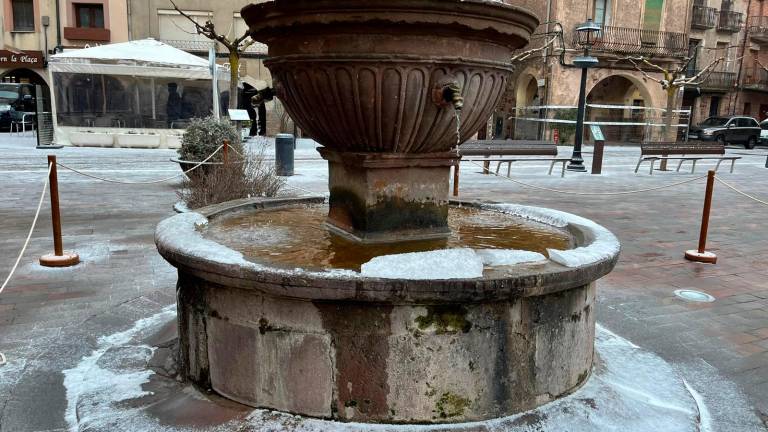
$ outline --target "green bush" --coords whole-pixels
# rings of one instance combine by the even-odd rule
[[[180,160],[201,162],[212,154],[218,147],[222,145],[225,139],[230,140],[230,148],[235,152],[243,155],[243,147],[239,137],[237,129],[228,121],[217,120],[217,119],[211,116],[204,118],[198,118],[192,119],[183,136],[181,147],[178,151]],[[223,152],[219,151],[209,162],[222,162]]]

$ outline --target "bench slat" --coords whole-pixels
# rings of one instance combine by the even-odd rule
[[[652,155],[698,155],[702,154],[707,155],[721,155],[725,154],[725,150],[724,146],[717,143],[697,142],[682,143],[662,142],[643,142],[641,145],[641,156]]]
[[[462,156],[543,156],[557,156],[557,147],[553,142],[541,141],[494,140],[483,140],[481,141],[469,141],[459,147],[459,151]]]

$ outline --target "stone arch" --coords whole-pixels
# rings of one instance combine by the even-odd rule
[[[515,87],[515,116],[519,118],[526,117],[538,116],[538,111],[524,110],[520,108],[535,106],[541,104],[542,97],[536,76],[530,71],[524,71],[518,77]],[[514,139],[530,139],[534,140],[539,138],[540,123],[522,120],[514,120]]]
[[[587,92],[587,104],[631,106],[658,107],[657,103],[654,99],[654,95],[642,81],[631,75],[621,74],[611,74],[596,81]],[[645,111],[628,109],[621,110],[613,109],[590,108],[587,112],[588,121],[632,123],[641,123],[649,113]],[[602,131],[608,141],[623,142],[634,142],[641,141],[645,134],[644,126],[613,126],[602,126]]]
[[[50,99],[51,95],[50,91],[50,87],[48,82],[43,75],[31,69],[25,68],[17,68],[8,70],[0,74],[0,82],[21,83],[27,83],[35,85],[40,85],[42,89],[45,106],[45,111],[50,111]]]

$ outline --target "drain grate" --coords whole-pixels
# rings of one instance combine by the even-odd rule
[[[704,303],[713,302],[716,300],[715,297],[703,292],[692,290],[677,290],[673,292],[677,297],[681,298],[687,301],[696,302],[700,302]]]

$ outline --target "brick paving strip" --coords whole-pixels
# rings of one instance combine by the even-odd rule
[[[588,217],[612,230],[623,243],[622,259],[614,272],[599,283],[598,321],[619,335],[677,365],[685,378],[694,384],[706,382],[698,373],[713,371],[735,382],[750,399],[756,412],[768,413],[768,234],[765,228],[766,208],[722,187],[716,187],[708,247],[721,258],[717,266],[684,262],[682,252],[696,247],[704,188],[703,181],[653,193],[629,196],[572,196],[522,188],[498,178],[479,174],[474,166],[463,167],[462,198],[550,207]],[[0,297],[0,350],[9,355],[9,363],[0,369],[0,431],[64,431],[66,400],[62,372],[90,353],[98,337],[119,331],[175,302],[175,271],[158,256],[152,239],[156,223],[173,214],[177,183],[139,186],[111,185],[61,171],[60,184],[65,249],[77,250],[84,263],[72,269],[45,269],[34,263],[39,256],[51,250],[50,215],[45,205],[26,255],[12,283]],[[10,269],[34,214],[36,195],[45,173],[45,154],[35,149],[32,141],[1,135],[0,145],[0,277]],[[695,177],[684,173],[635,174],[631,172],[639,152],[637,148],[609,148],[603,176],[569,174],[563,179],[546,176],[546,169],[535,165],[517,168],[515,178],[536,185],[566,190],[607,191],[654,187]],[[146,150],[66,148],[54,152],[61,161],[80,169],[97,170],[104,176],[142,181],[162,177],[179,168],[168,161],[174,151]],[[736,174],[723,174],[725,181],[758,198],[768,198],[768,173],[761,158],[748,158],[737,164]],[[327,192],[327,168],[310,148],[303,151],[290,184],[322,194]],[[714,295],[714,303],[690,303],[673,296],[677,289],[694,289]],[[706,396],[718,389],[696,388]]]

